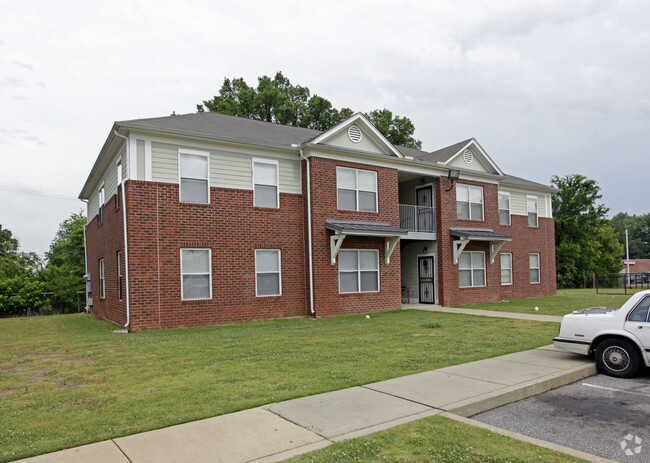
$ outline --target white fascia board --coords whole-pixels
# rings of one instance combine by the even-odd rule
[[[445,163],[445,165],[448,165],[452,162],[458,157],[462,156],[462,153],[472,145],[476,147],[484,158],[488,163],[489,167],[493,168],[501,177],[505,175],[503,172],[489,156],[487,153],[476,140],[477,139],[472,138],[468,143],[458,150],[458,152],[449,158]],[[481,163],[484,167],[488,167],[482,161]]]
[[[86,200],[90,198],[98,188],[99,183],[103,181],[107,169],[114,167],[114,161],[126,142],[123,138],[115,136],[114,131],[120,128],[114,124],[87,178],[87,179],[78,196],[79,199]]]
[[[353,124],[361,124],[374,135],[375,139],[374,141],[386,148],[398,158],[404,158],[404,155],[395,148],[393,144],[388,141],[386,137],[377,130],[362,113],[358,112],[349,118],[341,122],[323,133],[311,141],[310,144],[316,145],[321,144],[328,139],[339,133]]]

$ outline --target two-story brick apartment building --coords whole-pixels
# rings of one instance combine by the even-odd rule
[[[450,305],[555,294],[554,222],[551,216],[551,187],[504,174],[474,138],[432,153],[392,145],[360,113],[324,132],[211,113],[199,113],[115,123],[79,196],[88,203],[86,254],[90,290],[88,304],[95,314],[133,331],[294,316],[326,316],[397,309],[403,301]]]

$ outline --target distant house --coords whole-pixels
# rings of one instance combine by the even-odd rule
[[[629,273],[650,273],[650,259],[629,259]],[[624,268],[620,273],[628,273],[628,260],[623,260]]]
[[[397,309],[403,302],[455,305],[523,297],[553,295],[556,291],[554,225],[551,213],[551,187],[505,174],[473,138],[438,151],[428,152],[393,145],[359,113],[325,132],[251,120],[214,113],[195,114],[115,122],[79,196],[88,203],[86,254],[90,288],[88,304],[95,314],[133,331],[298,316],[320,317]]]

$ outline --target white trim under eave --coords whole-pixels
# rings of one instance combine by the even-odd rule
[[[479,151],[484,158],[495,171],[501,176],[505,176],[504,172],[495,163],[477,141],[476,139],[472,138],[460,149],[443,164],[448,167],[454,160],[461,156],[464,151],[469,148],[470,145],[474,145]]]

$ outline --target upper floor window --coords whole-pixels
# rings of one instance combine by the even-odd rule
[[[199,248],[187,248],[181,250],[181,297],[183,300],[206,299],[211,299],[212,295],[211,280],[211,249]]]
[[[480,287],[486,285],[485,278],[486,269],[484,252],[461,252],[459,259],[459,287]]]
[[[258,207],[275,208],[279,208],[278,167],[278,161],[253,159],[253,166],[254,200],[254,206]]]
[[[256,291],[257,297],[264,296],[277,296],[281,295],[281,259],[280,250],[262,249],[255,250]]]
[[[538,253],[532,253],[529,255],[530,275],[530,283],[540,283],[540,257]]]
[[[102,185],[99,191],[98,200],[98,223],[101,224],[103,223],[103,208],[105,200],[105,189],[103,185]]]
[[[513,283],[512,274],[512,253],[501,253],[501,285],[510,285]]]
[[[459,219],[478,220],[483,220],[483,187],[461,184],[456,184],[457,206],[457,215]]]
[[[507,193],[499,193],[498,198],[499,213],[500,225],[511,225],[510,206],[510,195]]]
[[[341,250],[338,255],[339,259],[339,293],[374,292],[379,291],[379,254],[377,250]]]
[[[337,185],[338,209],[369,212],[377,212],[377,173],[373,171],[340,167],[337,167]]]
[[[528,223],[529,227],[538,227],[537,199],[537,197],[527,196],[527,203]]]
[[[209,204],[209,153],[205,152],[189,150],[179,150],[180,200],[184,202],[204,204]]]

